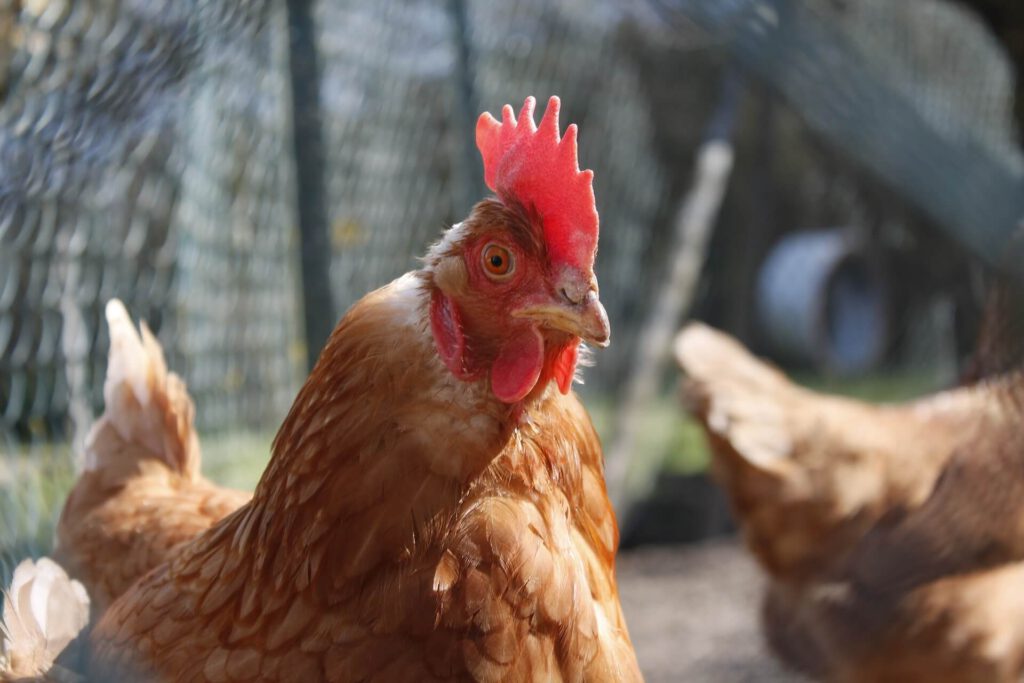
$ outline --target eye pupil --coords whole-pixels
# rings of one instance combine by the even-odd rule
[[[509,250],[502,246],[491,244],[484,249],[482,262],[486,270],[490,275],[502,278],[512,273],[514,260]]]

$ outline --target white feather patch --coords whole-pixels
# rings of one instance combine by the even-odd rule
[[[45,674],[53,665],[57,658],[85,627],[89,618],[89,599],[82,584],[70,578],[60,566],[48,558],[42,558],[36,562],[30,559],[23,561],[15,570],[10,589],[4,596],[2,625],[3,637],[0,641],[0,672],[20,676],[33,676]]]
[[[455,249],[460,243],[464,241],[469,234],[469,227],[463,222],[454,225],[443,233],[441,240],[430,247],[425,260],[428,262],[438,259],[446,255]]]

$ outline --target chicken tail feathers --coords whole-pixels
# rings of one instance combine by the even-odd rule
[[[199,475],[199,442],[193,429],[194,407],[181,377],[168,371],[161,347],[144,322],[137,331],[121,301],[113,299],[107,303],[106,314],[110,335],[110,346],[107,374],[104,386],[105,411],[90,433],[85,446],[85,470],[96,470],[124,464],[125,458],[156,457],[173,470],[191,479]],[[124,448],[127,443],[135,448]]]
[[[793,390],[793,386],[780,371],[756,358],[731,337],[700,323],[691,323],[678,334],[674,343],[674,356],[687,377],[683,389],[683,397],[689,409],[696,414],[710,434],[719,439],[750,465],[771,469],[792,451],[792,438],[787,429],[779,399]]]
[[[77,639],[89,621],[89,598],[82,584],[70,578],[60,565],[46,557],[37,560],[25,559],[15,570],[10,589],[3,592],[3,611],[0,623],[0,681],[17,680],[72,681],[81,679],[73,671],[78,660]]]

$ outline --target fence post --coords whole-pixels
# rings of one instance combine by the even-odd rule
[[[456,185],[453,192],[455,216],[462,216],[467,214],[475,202],[485,195],[482,162],[475,146],[475,118],[479,113],[474,84],[473,59],[470,28],[467,11],[467,0],[450,0],[449,5],[453,27],[456,53],[455,72],[456,79],[455,98],[456,130],[460,131],[458,135],[458,157],[455,161],[455,171],[453,175]]]
[[[625,383],[623,399],[615,416],[613,437],[606,451],[606,478],[609,495],[625,536],[634,520],[634,504],[653,487],[661,462],[650,462],[639,476],[630,471],[644,416],[658,392],[665,363],[670,354],[672,339],[682,316],[692,306],[711,237],[732,169],[733,151],[731,140],[740,88],[739,76],[731,70],[724,78],[720,97],[703,142],[698,150],[693,183],[676,216],[669,255],[667,275],[654,295],[654,302],[639,332],[637,358]]]
[[[317,52],[315,28],[312,13],[312,0],[288,0],[290,55],[290,71],[292,92],[294,149],[296,167],[297,205],[301,247],[301,263],[307,361],[308,367],[312,368],[333,328],[336,315],[330,279],[331,247],[328,232],[324,151],[320,98],[321,70]]]

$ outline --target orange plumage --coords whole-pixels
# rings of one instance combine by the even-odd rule
[[[786,662],[825,681],[1016,681],[1024,670],[1024,525],[1024,479],[1019,476],[1022,377],[1019,372],[900,405],[874,405],[815,393],[790,383],[782,373],[755,359],[732,338],[699,324],[689,325],[676,340],[676,357],[687,375],[683,394],[707,432],[714,454],[713,470],[730,497],[748,545],[771,577],[764,613],[768,641]]]
[[[272,458],[251,500],[192,541],[166,552],[167,559],[115,600],[91,633],[91,675],[108,679],[138,674],[171,681],[283,680],[305,681],[554,680],[629,681],[641,678],[618,600],[613,566],[619,534],[605,490],[601,447],[585,410],[569,388],[581,340],[606,344],[608,327],[590,261],[549,262],[543,214],[510,197],[482,201],[467,220],[451,228],[426,257],[424,267],[363,298],[339,323],[275,439]]]
[[[120,301],[110,301],[106,313],[110,330],[110,361],[104,388],[106,411],[93,427],[86,442],[85,467],[68,498],[59,521],[55,558],[88,589],[94,614],[102,613],[106,606],[145,573],[165,560],[173,547],[194,537],[249,500],[249,494],[217,487],[200,476],[200,449],[193,427],[194,408],[181,379],[167,370],[161,349],[144,324],[139,335]]]

